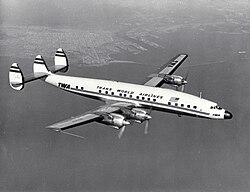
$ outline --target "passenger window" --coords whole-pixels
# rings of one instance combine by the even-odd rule
[[[144,98],[146,97],[142,97],[142,100],[146,99]]]
[[[120,96],[122,96],[121,92],[119,95]]]
[[[85,88],[81,87],[81,91],[82,90]]]
[[[171,102],[168,102],[168,105],[171,105]]]
[[[175,103],[175,106],[178,106],[178,103]]]
[[[114,95],[114,92],[113,92],[110,94]]]
[[[136,96],[136,99],[139,99],[139,96]]]
[[[76,89],[78,89],[78,86],[76,86]]]
[[[181,107],[184,107],[184,104],[181,104]]]
[[[148,98],[148,101],[150,101],[150,98]]]
[[[106,94],[108,94],[108,91],[105,91]]]
[[[156,102],[156,99],[153,99],[154,102]]]
[[[101,90],[99,90],[99,93],[101,93]]]
[[[126,94],[124,94],[124,97],[126,97]]]
[[[130,95],[130,98],[132,98],[132,95]]]
[[[190,108],[190,105],[187,105],[187,108]]]
[[[197,109],[197,106],[192,107],[195,109]]]

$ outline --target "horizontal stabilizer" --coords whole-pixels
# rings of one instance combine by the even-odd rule
[[[50,71],[53,73],[55,73],[59,71],[62,72],[67,72],[68,68],[68,60],[66,55],[62,48],[59,48],[56,52],[54,59],[54,66],[50,68]]]
[[[10,68],[9,75],[9,83],[11,87],[15,90],[22,90],[24,86],[24,79],[23,74],[17,63],[13,63]]]

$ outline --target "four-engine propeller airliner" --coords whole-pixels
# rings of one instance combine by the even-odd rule
[[[17,63],[13,63],[10,68],[9,77],[10,86],[16,90],[23,90],[25,83],[35,80],[40,79],[63,90],[83,96],[103,101],[105,104],[96,109],[54,124],[47,126],[47,128],[57,131],[62,132],[67,129],[93,122],[98,122],[109,126],[116,129],[120,130],[118,136],[121,137],[125,129],[125,126],[130,124],[132,120],[139,123],[146,122],[145,129],[145,135],[148,131],[148,123],[151,118],[150,114],[152,110],[167,112],[176,114],[179,116],[184,116],[182,115],[211,119],[232,119],[232,113],[220,107],[214,102],[193,95],[178,91],[178,87],[182,87],[187,83],[187,79],[173,74],[188,56],[187,54],[178,54],[154,74],[150,75],[150,79],[143,85],[106,80],[58,75],[57,72],[66,72],[68,69],[68,60],[64,51],[60,48],[56,52],[54,60],[54,67],[48,68],[42,56],[38,55],[35,59],[33,66],[33,73],[25,77]],[[170,89],[161,87],[164,83],[177,87],[177,90]]]

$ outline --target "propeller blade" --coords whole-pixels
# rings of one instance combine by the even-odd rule
[[[187,72],[185,77],[184,80],[187,80],[189,73],[190,72]]]
[[[182,85],[181,88],[181,92],[184,92],[185,88],[185,85]]]
[[[145,121],[145,125],[144,134],[148,134],[149,122],[149,121],[152,117],[150,115],[152,111],[152,107],[150,107],[150,110],[148,114],[148,117]]]
[[[118,137],[120,140],[124,132],[126,127],[124,126],[120,128],[120,132],[118,133]]]
[[[145,121],[145,125],[144,134],[148,134],[149,120],[149,119]]]
[[[187,85],[187,80],[189,73],[190,72],[187,72],[185,78],[183,80],[183,84],[181,86],[181,92],[184,92],[185,88],[186,83]]]
[[[152,111],[152,107],[150,107],[150,111],[149,111],[148,115],[150,115]]]

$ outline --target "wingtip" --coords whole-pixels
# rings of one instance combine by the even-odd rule
[[[58,132],[62,131],[61,130],[60,128],[56,128],[52,126],[47,126],[44,128],[48,129]]]

